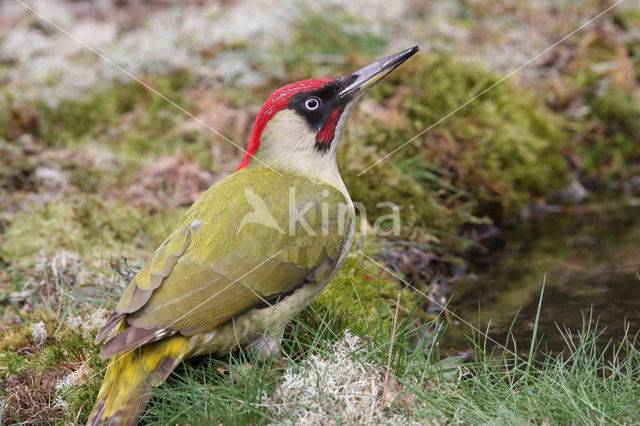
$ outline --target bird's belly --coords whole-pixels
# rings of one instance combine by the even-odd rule
[[[307,283],[290,295],[282,299],[272,306],[247,311],[233,318],[210,332],[201,333],[192,336],[196,348],[190,356],[209,354],[222,355],[234,350],[238,347],[252,343],[262,338],[280,334],[284,327],[292,318],[309,304],[325,286],[327,282],[321,283]]]

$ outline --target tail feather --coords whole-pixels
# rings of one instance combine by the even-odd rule
[[[112,357],[107,369],[104,380],[93,409],[86,425],[135,425],[141,413],[149,401],[153,388],[163,383],[171,372],[191,350],[190,338],[185,336],[177,335],[163,340],[154,342],[124,353]],[[118,327],[118,333],[126,327],[123,320]]]

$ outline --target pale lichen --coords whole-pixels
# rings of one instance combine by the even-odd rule
[[[90,336],[91,332],[98,330],[104,325],[105,321],[109,314],[109,311],[101,307],[79,316],[69,316],[66,320],[66,328],[73,331],[81,334],[86,337]]]
[[[42,346],[46,341],[47,336],[47,332],[45,324],[42,320],[38,322],[31,325],[31,338],[33,342],[36,346]]]
[[[83,363],[80,368],[70,373],[55,384],[55,387],[57,391],[63,390],[71,386],[75,385],[79,383],[90,373],[91,369],[87,365]]]
[[[406,417],[404,412],[398,407],[386,408],[383,396],[385,385],[384,367],[369,361],[363,360],[363,343],[360,338],[346,331],[343,339],[337,342],[326,352],[310,355],[308,359],[285,370],[280,385],[271,396],[265,396],[265,404],[277,423],[290,425],[297,424],[309,425],[316,424],[330,425],[349,424],[419,424]]]

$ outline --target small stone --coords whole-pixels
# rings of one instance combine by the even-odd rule
[[[586,188],[582,184],[579,179],[575,174],[571,174],[570,183],[568,187],[558,192],[557,196],[561,202],[566,203],[570,203],[575,204],[579,203],[585,199],[589,194]]]
[[[67,176],[64,172],[52,168],[41,166],[35,169],[34,178],[37,184],[42,186],[49,190],[58,190],[63,188],[68,184],[69,180]]]

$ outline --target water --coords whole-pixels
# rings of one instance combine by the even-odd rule
[[[583,326],[583,315],[599,318],[599,328],[602,332],[601,343],[611,339],[618,342],[624,334],[625,323],[632,335],[640,331],[640,207],[613,203],[601,203],[569,208],[562,212],[551,214],[527,224],[517,226],[505,232],[499,241],[499,249],[493,250],[491,256],[477,259],[477,267],[482,272],[455,287],[450,306],[463,318],[483,330],[490,321],[490,337],[503,345],[515,315],[520,310],[514,324],[513,333],[519,352],[528,352],[542,285],[546,281],[538,331],[543,346],[552,351],[560,351],[566,348],[558,327],[577,331]],[[463,324],[454,322],[454,326],[450,326],[440,344],[443,351],[454,352],[469,347],[464,342],[471,330]]]

